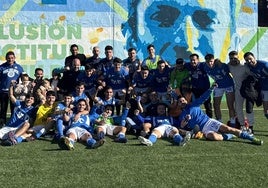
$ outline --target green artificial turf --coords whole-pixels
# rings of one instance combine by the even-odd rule
[[[103,187],[136,187],[140,188],[147,187],[161,187],[165,188],[178,187],[202,187],[206,188],[221,187],[268,187],[268,121],[263,115],[262,111],[259,108],[255,113],[256,120],[255,127],[255,135],[264,140],[264,146],[259,146],[253,145],[249,142],[236,138],[232,141],[216,142],[192,139],[185,147],[174,146],[167,140],[158,140],[156,144],[151,147],[141,146],[135,136],[128,135],[129,142],[125,144],[116,143],[110,138],[106,138],[106,143],[101,147],[95,150],[89,149],[79,143],[75,143],[75,151],[64,151],[60,150],[57,144],[51,144],[51,138],[45,138],[32,142],[24,143],[10,147],[6,147],[0,146],[0,181],[1,187],[54,187],[63,187],[67,188],[72,187],[90,187],[94,188]],[[227,111],[223,111],[224,118],[227,116]]]

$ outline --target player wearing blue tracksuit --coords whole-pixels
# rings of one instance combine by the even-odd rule
[[[223,63],[218,59],[214,59],[214,55],[210,54],[205,55],[206,63],[204,67],[205,72],[211,77],[212,77],[215,82],[219,86],[214,90],[213,95],[213,103],[215,114],[217,120],[222,121],[222,116],[220,107],[223,94],[225,93],[226,95],[227,106],[229,111],[230,124],[235,127],[235,115],[234,102],[235,98],[234,89],[234,82],[232,77],[231,77],[229,68],[227,64]]]
[[[210,88],[208,91],[203,94],[200,98],[189,104],[188,103],[185,99],[184,97],[179,98],[178,101],[178,105],[182,111],[179,117],[178,122],[178,127],[182,129],[191,130],[193,130],[196,125],[197,125],[204,135],[208,140],[213,140],[217,141],[224,140],[228,140],[232,138],[234,134],[238,137],[252,141],[252,143],[258,145],[262,145],[263,141],[253,136],[246,132],[242,132],[241,130],[228,126],[214,119],[210,118],[204,113],[200,107],[201,104],[209,97],[212,92],[214,88]]]
[[[256,60],[253,53],[249,52],[248,52],[244,54],[244,58],[246,62],[246,64],[249,68],[252,73],[253,73],[254,77],[258,79],[259,80],[261,85],[261,89],[263,105],[264,113],[266,118],[268,119],[268,62],[263,61],[259,60]]]
[[[7,111],[8,107],[9,99],[8,93],[10,85],[12,80],[14,80],[18,82],[19,78],[21,75],[23,71],[23,69],[15,60],[15,56],[14,52],[10,51],[6,53],[6,62],[0,65],[0,127],[4,125],[6,122]]]

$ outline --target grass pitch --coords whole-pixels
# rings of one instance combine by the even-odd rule
[[[255,111],[256,124],[255,122],[255,135],[264,140],[264,146],[259,146],[253,145],[246,141],[239,139],[235,139],[231,141],[215,142],[192,139],[185,147],[174,146],[167,140],[158,140],[154,146],[148,147],[140,145],[135,136],[128,135],[129,142],[125,144],[115,143],[112,139],[106,138],[107,142],[101,147],[95,150],[86,149],[84,145],[76,142],[74,151],[64,151],[60,150],[57,144],[51,144],[51,138],[43,138],[34,142],[24,143],[11,147],[4,147],[0,146],[0,183],[2,187],[25,187],[29,188],[34,187],[90,187],[94,188],[103,187],[115,187],[119,188],[130,187],[148,188],[153,187],[202,187],[206,188],[211,187],[268,187],[268,122],[260,108]],[[227,118],[227,111],[223,111],[223,116]]]

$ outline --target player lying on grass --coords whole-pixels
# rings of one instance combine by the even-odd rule
[[[188,104],[187,100],[183,97],[179,97],[178,102],[178,106],[182,111],[182,112],[179,117],[178,125],[180,125],[177,127],[187,130],[193,130],[196,125],[198,125],[200,130],[201,130],[207,140],[218,141],[227,140],[231,139],[234,135],[240,138],[249,140],[254,144],[258,145],[262,145],[263,141],[262,140],[255,137],[247,132],[244,132],[238,129],[231,127],[228,126],[214,119],[210,118],[201,110],[200,105],[202,105],[204,101],[206,101],[216,86],[216,84],[212,84],[214,85],[198,99],[193,102],[189,104]]]
[[[165,104],[160,102],[157,106],[157,116],[150,116],[148,122],[146,119],[144,122],[144,131],[148,133],[150,128],[153,128],[152,132],[149,137],[148,139],[142,136],[137,137],[141,143],[147,146],[151,146],[156,142],[158,138],[171,138],[173,139],[173,143],[176,145],[184,146],[189,139],[190,139],[191,135],[186,132],[187,133],[184,138],[180,135],[179,131],[176,127],[172,126],[173,122],[173,118],[169,116],[167,116],[167,108]]]

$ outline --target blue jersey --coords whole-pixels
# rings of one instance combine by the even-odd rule
[[[114,57],[110,59],[112,60],[109,60],[106,58],[101,59],[99,63],[98,68],[97,68],[100,73],[101,71],[101,74],[106,75],[107,71],[111,68],[113,67],[113,62],[114,58]]]
[[[27,107],[24,102],[20,102],[19,100],[16,100],[15,105],[14,111],[9,121],[6,126],[9,127],[19,127],[24,123],[28,121],[29,121],[30,117],[33,117],[36,109],[32,106]]]
[[[268,62],[257,60],[257,62],[256,66],[253,67],[253,66],[247,64],[247,65],[252,73],[253,73],[254,77],[258,79],[259,81],[260,79],[261,88],[262,90],[267,91],[268,91]]]
[[[79,99],[83,99],[87,100],[88,99],[87,95],[83,92],[81,95],[77,95],[76,92],[73,92],[72,94],[73,100],[73,104],[75,107]]]
[[[151,123],[154,128],[158,127],[162,125],[173,125],[174,122],[172,117],[168,116],[150,116],[152,117],[148,117],[144,119],[144,122],[148,122]]]
[[[221,65],[216,65],[215,63],[214,67],[210,68],[207,64],[204,64],[204,69],[207,74],[218,84],[218,88],[225,88],[234,86],[234,82],[230,74],[230,71],[228,65],[224,63],[219,64]]]
[[[78,81],[81,82],[85,83],[85,91],[88,91],[96,87],[97,85],[97,81],[98,75],[94,73],[90,76],[87,76],[87,75],[84,71],[80,73],[77,78]]]
[[[141,73],[136,73],[138,74],[135,74],[133,78],[132,83],[136,88],[143,89],[151,88],[152,84],[152,80],[153,76],[149,73],[148,77],[144,79],[142,78]]]
[[[167,92],[168,86],[169,86],[170,76],[171,69],[169,68],[165,68],[163,72],[160,72],[158,69],[152,70],[153,77],[152,81],[153,85],[153,90],[157,92]]]
[[[90,125],[90,120],[89,115],[80,115],[79,119],[76,121],[74,121],[74,118],[76,114],[73,114],[71,118],[71,124],[70,128],[77,127],[83,128],[84,129],[91,133],[92,133],[92,129],[93,129]]]
[[[8,91],[12,80],[14,80],[18,81],[18,80],[20,76],[23,71],[23,68],[18,64],[16,62],[12,65],[10,65],[10,64],[6,62],[0,65],[0,92],[3,93],[1,92],[7,93]]]
[[[98,103],[102,104],[101,105],[97,107],[96,112],[99,114],[103,113],[104,111],[105,106],[108,105],[112,105],[113,107],[117,105],[118,105],[120,100],[119,99],[115,99],[113,96],[112,98],[108,100],[104,99],[101,99],[99,96],[97,99]]]
[[[190,130],[193,130],[196,125],[198,125],[200,129],[201,130],[202,130],[204,126],[208,121],[210,119],[203,111],[200,107],[200,105],[201,105],[208,99],[212,92],[212,89],[210,89],[206,91],[202,96],[191,103],[186,105],[186,107],[184,108],[179,116],[178,123],[178,127],[181,128],[180,125],[181,122],[186,119],[187,115],[188,116],[192,117],[188,120],[188,124],[182,129]]]
[[[135,59],[133,62],[130,58],[126,58],[128,59],[123,60],[123,66],[127,67],[129,70],[129,74],[131,74],[131,77],[137,69],[138,69],[140,60],[139,59]]]
[[[190,63],[186,63],[185,66],[188,71],[189,71],[191,78],[191,82],[193,89],[200,89],[205,90],[209,89],[210,85],[209,77],[208,76],[204,69],[204,67],[205,63],[200,63],[195,67],[193,67]]]
[[[109,69],[105,76],[105,79],[106,85],[111,87],[115,90],[124,89],[126,89],[127,85],[127,81],[129,80],[129,76],[128,71],[124,68],[126,67],[121,67],[120,71],[115,71],[114,68]]]

